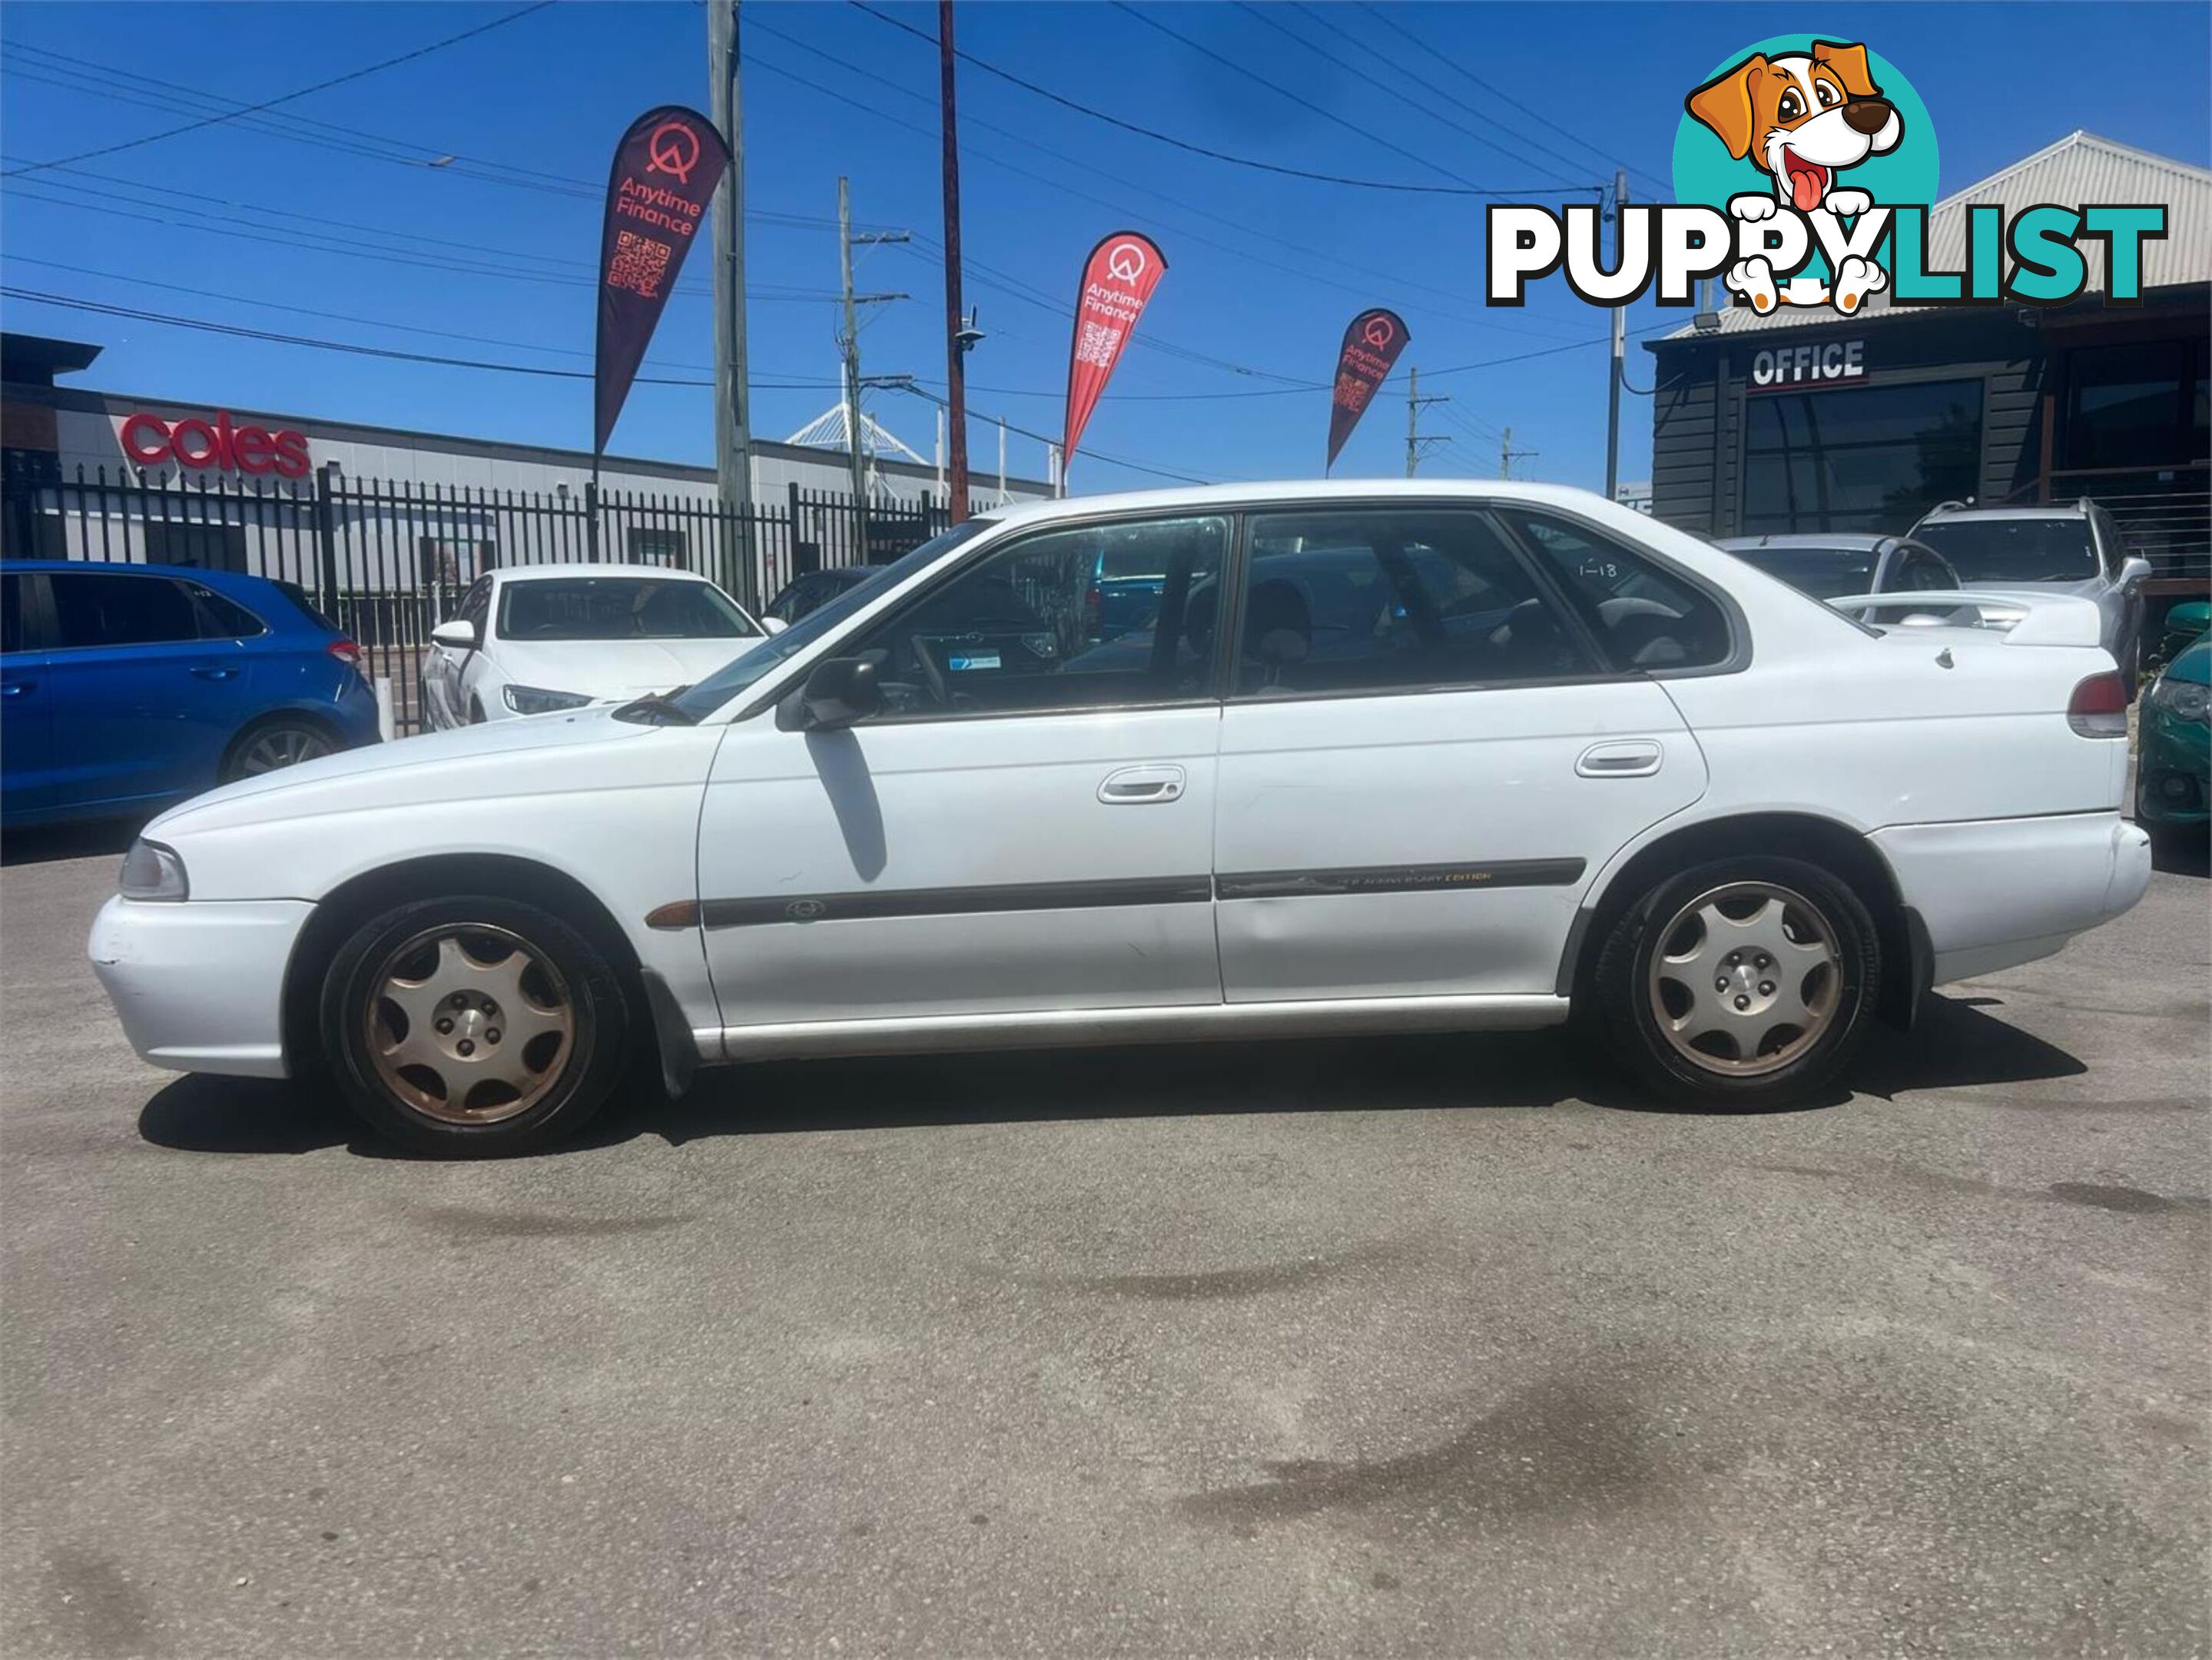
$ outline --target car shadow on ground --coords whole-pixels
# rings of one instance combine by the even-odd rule
[[[702,1072],[690,1094],[672,1102],[653,1089],[634,1090],[551,1157],[656,1136],[672,1146],[713,1136],[814,1133],[939,1125],[1283,1112],[1345,1113],[1455,1109],[1534,1109],[1577,1105],[1612,1111],[1683,1114],[1619,1082],[1576,1037],[1552,1032],[1419,1036],[763,1063]],[[175,1150],[222,1153],[304,1153],[341,1146],[367,1158],[410,1156],[369,1135],[325,1085],[187,1075],[163,1087],[143,1109],[138,1128],[147,1142]],[[1851,1080],[1861,1093],[1877,1096],[2075,1076],[2087,1070],[2075,1056],[1984,1012],[1994,999],[1930,996],[1911,1033],[1877,1027]],[[1834,1110],[1851,1098],[1839,1089],[1790,1112]]]
[[[101,856],[123,857],[144,820],[141,818],[9,830],[0,839],[0,866],[12,866]]]

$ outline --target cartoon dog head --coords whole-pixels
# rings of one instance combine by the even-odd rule
[[[1823,204],[1838,171],[1896,148],[1903,135],[1902,117],[1871,80],[1865,46],[1815,40],[1809,52],[1753,56],[1687,95],[1686,112],[1717,134],[1735,158],[1753,157],[1776,179],[1778,199],[1805,212]]]

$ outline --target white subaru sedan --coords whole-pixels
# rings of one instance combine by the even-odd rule
[[[422,665],[424,725],[436,730],[672,690],[711,673],[767,631],[710,580],[691,573],[617,564],[574,563],[518,567],[486,573],[465,592],[453,616],[434,628]]]
[[[567,1135],[604,1105],[641,1049],[680,1090],[696,1066],[765,1057],[1550,1025],[1578,1015],[1650,1091],[1716,1108],[1762,1109],[1833,1085],[1878,1014],[1907,1020],[1926,988],[2040,957],[2135,904],[2149,879],[2147,838],[2118,814],[2128,758],[2120,683],[2084,602],[2053,597],[2014,628],[1870,629],[1689,536],[1583,492],[1541,486],[1414,481],[1241,486],[1051,502],[969,520],[673,696],[454,731],[327,758],[208,794],[149,824],[92,931],[91,957],[140,1055],[182,1070],[330,1079],[370,1124],[412,1146],[452,1154],[517,1151]],[[1155,603],[1108,621],[1089,598],[1097,569],[1139,558],[1162,578]]]

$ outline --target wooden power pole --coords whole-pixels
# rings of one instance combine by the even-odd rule
[[[952,0],[939,0],[939,29],[945,311],[950,464],[948,503],[951,523],[963,522],[969,514],[969,475],[963,362],[968,346],[962,301],[962,269]]]
[[[1450,401],[1448,395],[1433,394],[1425,397],[1418,392],[1418,368],[1409,368],[1408,378],[1407,443],[1405,476],[1410,478],[1416,476],[1419,462],[1427,447],[1449,441],[1449,435],[1423,436],[1419,430],[1419,412],[1423,406]]]
[[[744,214],[744,181],[738,0],[708,0],[711,114],[730,151],[731,163],[714,199],[718,252],[713,263],[716,384],[715,415],[717,488],[724,533],[718,577],[746,604],[757,604],[763,597],[753,592],[750,452]]]

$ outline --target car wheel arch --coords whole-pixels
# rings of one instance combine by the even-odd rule
[[[1715,858],[1781,852],[1822,866],[1850,886],[1875,921],[1883,964],[1878,1012],[1893,1023],[1909,1025],[1921,989],[1926,950],[1893,873],[1881,852],[1864,832],[1840,820],[1796,810],[1736,813],[1677,826],[1656,836],[1600,877],[1575,918],[1559,966],[1555,990],[1560,995],[1585,1000],[1604,941],[1620,916],[1667,874]]]
[[[323,978],[343,943],[362,923],[388,907],[441,894],[483,893],[533,904],[559,915],[588,939],[615,968],[638,1029],[657,1032],[664,1051],[667,1043],[634,946],[604,902],[584,882],[552,866],[511,854],[452,854],[427,855],[376,867],[348,879],[318,900],[293,947],[285,973],[282,1001],[283,1043],[289,1075],[301,1075],[310,1057],[319,1058],[319,1002]],[[672,1070],[671,1058],[664,1055],[664,1072]]]

